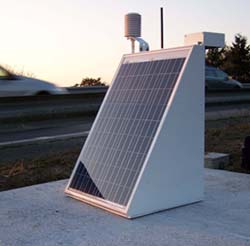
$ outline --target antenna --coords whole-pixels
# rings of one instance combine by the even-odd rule
[[[164,47],[164,22],[163,11],[163,7],[161,7],[160,10],[160,15],[161,29],[161,49],[165,48]]]

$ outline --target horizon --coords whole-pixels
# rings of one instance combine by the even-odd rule
[[[152,3],[140,0],[136,2],[130,0],[126,2],[120,1],[115,3],[110,0],[100,2],[96,0],[89,2],[85,0],[75,0],[73,3],[65,0],[47,0],[34,2],[30,0],[11,0],[1,4],[2,12],[0,17],[1,23],[6,23],[2,26],[1,55],[0,64],[9,66],[18,71],[22,70],[27,73],[33,73],[37,78],[53,82],[62,86],[72,86],[80,81],[85,77],[101,77],[104,82],[110,83],[123,54],[130,53],[130,43],[124,36],[124,15],[130,12],[139,12],[142,16],[142,36],[149,44],[151,50],[160,49],[160,7],[164,7],[164,14],[165,48],[183,46],[184,34],[206,31],[226,33],[226,45],[231,45],[235,34],[239,33],[250,38],[250,32],[247,25],[248,15],[247,11],[250,6],[250,2],[243,0],[237,2],[230,0],[222,0],[218,3],[214,0],[207,2],[203,1],[191,0],[187,3],[183,0],[175,1],[164,1],[158,0]],[[238,10],[232,15],[234,9]]]

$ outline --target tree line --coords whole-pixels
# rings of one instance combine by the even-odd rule
[[[207,52],[206,57],[206,64],[212,66],[217,67],[229,74],[232,78],[244,83],[245,82],[250,82],[250,46],[247,41],[246,37],[240,34],[236,34],[233,41],[231,46],[227,46],[222,49],[217,48],[211,49]]]
[[[106,86],[106,82],[103,82],[101,79],[101,77],[95,78],[97,79],[93,78],[92,78],[87,77],[83,78],[80,84],[75,84],[74,87],[89,86]]]

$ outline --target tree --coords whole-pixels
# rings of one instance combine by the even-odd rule
[[[247,44],[247,39],[246,37],[241,35],[242,34],[238,34],[235,36],[235,40],[232,44],[232,46],[227,49],[225,53],[225,59],[221,67],[226,72],[234,78],[242,82],[250,82],[250,45]]]
[[[222,48],[212,48],[214,49],[209,49],[206,55],[206,63],[207,65],[216,67],[221,68],[223,66],[225,59],[225,48],[221,49]]]
[[[80,84],[80,86],[104,86],[106,85],[105,82],[102,82],[100,77],[97,78],[97,79],[86,77],[84,78],[83,78]]]

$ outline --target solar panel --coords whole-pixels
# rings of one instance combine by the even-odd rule
[[[156,57],[142,60],[138,59],[132,60],[125,58],[120,66],[116,75],[108,92],[83,148],[66,190],[70,195],[74,194],[79,198],[87,198],[101,202],[112,204],[119,207],[126,207],[133,191],[161,121],[186,60],[186,56],[166,56],[158,58]]]
[[[180,58],[143,62],[139,62],[124,64],[121,67],[103,106],[96,123],[81,155],[81,161],[72,180],[69,187],[91,195],[100,197],[115,203],[126,206],[154,136],[165,108],[184,62],[185,58]]]

